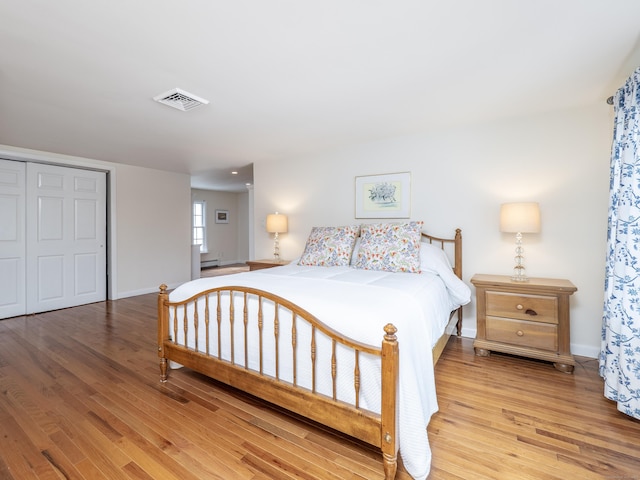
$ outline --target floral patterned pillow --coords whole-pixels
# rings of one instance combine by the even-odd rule
[[[353,226],[329,227],[313,227],[307,241],[304,252],[297,265],[316,266],[349,266],[356,239],[358,237],[360,229],[359,225],[351,225]]]
[[[368,224],[361,225],[361,242],[354,268],[361,269],[394,272],[420,273],[420,243],[423,221],[413,221],[404,223]]]

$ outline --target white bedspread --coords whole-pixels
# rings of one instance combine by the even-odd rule
[[[198,279],[182,285],[170,293],[170,301],[182,301],[202,291],[220,286],[247,286],[268,291],[291,301],[310,312],[328,326],[353,339],[379,347],[384,334],[383,328],[388,322],[396,325],[400,356],[398,443],[404,465],[414,479],[425,479],[430,471],[431,455],[426,429],[432,414],[438,410],[431,347],[443,332],[451,311],[459,306],[441,277],[432,273],[412,274],[359,270],[348,267],[308,267],[291,264],[286,266],[227,276]],[[380,413],[380,361],[361,359],[362,383],[360,407]],[[353,379],[343,382],[338,379],[338,399],[354,402]],[[311,366],[302,361],[298,366],[298,385],[309,387],[304,382],[310,378]],[[317,391],[331,395],[331,380],[328,376],[318,380]],[[339,364],[344,372],[352,372],[353,360],[338,356]],[[243,364],[244,349],[241,342],[236,341],[235,362]],[[291,366],[281,361],[280,378],[287,379],[292,370]],[[329,347],[318,343],[319,359],[328,356]],[[286,345],[280,345],[280,358],[287,358]],[[281,329],[289,328],[286,319],[280,318]],[[249,359],[249,367],[257,368],[257,359]],[[274,366],[265,366],[265,373],[274,374]],[[300,343],[304,343],[309,333],[301,332]],[[265,342],[265,351],[276,348],[269,342]],[[177,342],[184,342],[179,327]],[[223,356],[228,359],[230,352],[223,350]],[[210,349],[217,351],[217,345],[210,345]],[[458,292],[464,283],[456,285]],[[265,331],[272,327],[265,323]],[[198,348],[203,349],[201,339]],[[447,282],[458,281],[447,278]]]

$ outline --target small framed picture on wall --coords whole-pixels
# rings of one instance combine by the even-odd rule
[[[225,224],[229,223],[229,211],[227,210],[215,210],[215,223],[220,223]]]
[[[410,213],[411,185],[410,172],[402,172],[386,174],[362,176],[355,177],[355,218],[410,218]]]

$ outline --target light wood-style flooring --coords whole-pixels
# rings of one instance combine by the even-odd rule
[[[200,276],[201,278],[227,275],[236,273],[240,273],[249,271],[249,266],[243,263],[238,263],[225,266],[217,267],[205,268],[201,270]]]
[[[260,400],[249,397],[185,369],[172,371],[168,384],[160,384],[156,347],[156,295],[141,296],[0,321],[0,479],[199,479],[383,479],[381,458],[377,451],[352,439],[328,431],[264,405]],[[640,479],[640,423],[616,411],[615,405],[604,399],[596,361],[579,357],[575,375],[562,374],[546,363],[495,354],[488,358],[474,357],[471,339],[451,339],[435,369],[440,410],[428,426],[433,454],[431,480],[466,479],[537,480]],[[402,467],[397,476],[399,480],[410,479]]]

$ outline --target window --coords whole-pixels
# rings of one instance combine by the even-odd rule
[[[192,221],[193,225],[192,242],[194,244],[200,244],[200,253],[207,253],[206,232],[206,201],[193,201],[193,212]]]

